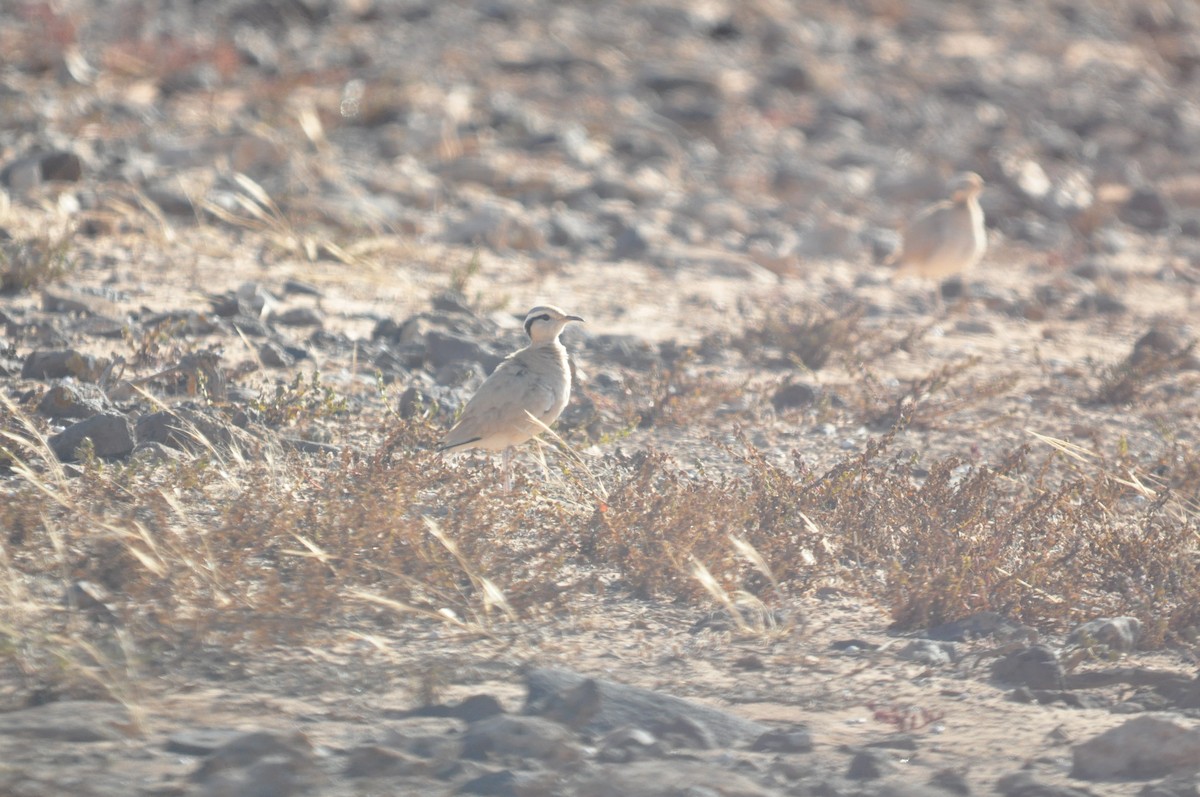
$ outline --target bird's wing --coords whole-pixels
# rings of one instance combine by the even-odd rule
[[[931,259],[942,244],[946,225],[953,222],[951,218],[954,208],[950,202],[940,202],[924,209],[913,218],[905,230],[901,251],[895,260],[901,268],[907,265],[919,265]]]
[[[506,359],[481,386],[465,407],[458,421],[447,434],[442,445],[443,449],[476,443],[493,435],[516,429],[528,429],[531,435],[536,433],[536,425],[527,417],[527,411],[537,417],[544,416],[554,405],[555,397],[553,389],[548,380],[534,377],[525,363],[518,359]]]

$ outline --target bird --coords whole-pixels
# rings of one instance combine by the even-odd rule
[[[503,451],[503,470],[506,491],[511,491],[511,475],[509,469],[515,447],[537,436],[560,416],[570,397],[571,374],[567,351],[558,337],[568,323],[585,321],[554,306],[542,305],[531,309],[525,317],[524,329],[530,340],[529,345],[507,356],[484,382],[466,405],[457,421],[447,432],[437,451],[444,453],[476,448],[492,451]]]
[[[965,273],[983,257],[987,244],[984,215],[978,201],[984,182],[977,173],[966,172],[956,176],[950,184],[952,198],[926,206],[909,222],[904,232],[902,248],[889,260],[897,265],[892,280],[914,275],[939,282],[947,278]],[[941,306],[940,287],[935,284],[935,305]]]

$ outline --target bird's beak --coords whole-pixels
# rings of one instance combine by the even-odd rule
[[[575,322],[585,323],[584,319],[578,316],[573,315],[569,315],[564,317],[564,322],[577,321]]]

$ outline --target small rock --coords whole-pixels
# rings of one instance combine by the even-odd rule
[[[484,759],[493,757],[517,756],[537,759],[548,763],[563,764],[575,762],[582,758],[583,752],[567,728],[557,723],[542,718],[505,715],[497,715],[479,721],[469,727],[463,738],[463,756],[469,759]]]
[[[54,741],[77,742],[81,743],[125,740],[133,733],[134,725],[128,710],[119,704],[94,701],[60,701],[35,707],[0,714],[0,736],[7,736]]]
[[[272,321],[282,326],[302,327],[315,326],[323,326],[323,316],[317,309],[309,307],[295,307],[271,317]]]
[[[299,768],[312,767],[312,748],[306,736],[298,732],[288,735],[267,731],[258,731],[238,734],[214,750],[191,775],[191,781],[204,783],[225,770],[245,768],[264,759],[274,760],[279,759]]]
[[[774,728],[760,735],[752,744],[750,750],[757,752],[772,752],[787,753],[810,752],[814,748],[811,733],[808,728],[802,725],[794,725],[784,728]]]
[[[103,392],[93,385],[84,385],[65,382],[54,386],[44,395],[38,405],[38,412],[48,417],[58,419],[85,419],[104,412],[106,400]]]
[[[1118,617],[1116,618],[1102,618],[1085,623],[1073,630],[1067,638],[1067,644],[1090,648],[1099,646],[1110,651],[1123,653],[1133,651],[1141,634],[1141,622],[1135,617]]]
[[[285,368],[294,366],[296,359],[279,344],[273,341],[267,341],[260,346],[258,350],[258,355],[263,364],[269,367],[278,367]]]
[[[549,241],[552,245],[580,249],[590,244],[603,240],[605,236],[605,232],[603,228],[590,220],[588,216],[580,212],[569,210],[561,210],[551,215],[549,222],[550,230]]]
[[[316,286],[310,283],[294,278],[288,278],[284,283],[282,287],[282,292],[286,295],[306,295],[320,298],[324,295],[321,290]]]
[[[885,776],[896,770],[897,766],[891,755],[883,749],[869,748],[859,750],[855,753],[847,770],[846,777],[855,780],[874,780]]]
[[[68,350],[34,351],[26,359],[23,365],[21,376],[28,379],[55,379],[71,376],[83,382],[96,382],[109,364],[107,360],[83,354],[73,349]]]
[[[1059,690],[1063,688],[1064,671],[1053,649],[1045,645],[1034,645],[1014,652],[1000,660],[993,666],[993,675],[999,680],[1036,689],[1050,689]]]
[[[0,184],[10,189],[15,193],[24,193],[38,186],[50,181],[75,182],[81,180],[83,168],[81,159],[73,153],[64,151],[50,151],[28,154],[10,162],[0,169]]]
[[[482,382],[485,376],[482,368],[476,362],[458,361],[452,361],[438,368],[434,374],[434,380],[436,384],[444,386],[455,387],[471,384],[478,384]]]
[[[70,462],[76,459],[76,451],[85,439],[92,441],[95,455],[99,457],[123,456],[132,452],[134,445],[132,424],[126,416],[118,413],[104,413],[87,419],[74,424],[48,439],[48,444],[61,461]]]
[[[1073,748],[1072,777],[1091,780],[1126,779],[1151,779],[1200,768],[1200,729],[1190,728],[1169,720],[1151,716],[1138,716]]]
[[[234,441],[234,434],[229,423],[217,415],[183,407],[172,410],[166,410],[139,417],[136,423],[136,438],[139,444],[158,443],[184,451],[196,451],[206,448],[205,441],[214,446],[231,446]]]
[[[971,789],[964,773],[956,770],[944,769],[936,772],[929,778],[929,785],[942,790],[961,797],[969,797]]]
[[[1118,211],[1118,218],[1125,223],[1143,230],[1152,232],[1161,231],[1169,227],[1171,222],[1172,212],[1162,194],[1155,189],[1143,188],[1135,191],[1128,200]]]
[[[817,390],[812,386],[806,383],[797,381],[789,381],[778,388],[772,397],[772,404],[777,411],[794,408],[811,406],[817,399]]]
[[[947,666],[957,659],[957,650],[954,643],[924,639],[915,639],[898,652],[898,657],[932,667]]]
[[[747,720],[734,714],[662,693],[601,679],[590,679],[573,671],[549,668],[534,668],[525,673],[528,690],[525,709],[527,713],[560,717],[571,722],[572,726],[591,732],[602,733],[626,726],[646,729],[665,742],[671,742],[671,736],[694,747],[730,747],[751,742],[768,730],[763,724]],[[574,712],[581,713],[581,718],[572,717]]]
[[[636,226],[628,226],[615,239],[610,255],[612,260],[634,260],[644,257],[649,250],[650,245],[647,239]]]
[[[426,358],[430,365],[435,369],[455,361],[466,361],[480,363],[490,374],[504,357],[493,353],[477,342],[464,336],[433,329],[427,332],[424,337]]]

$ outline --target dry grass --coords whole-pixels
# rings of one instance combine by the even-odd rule
[[[39,236],[24,240],[0,242],[0,293],[15,293],[41,287],[59,280],[67,274],[73,266],[71,255],[72,247],[69,235],[64,234],[60,236]]]
[[[1190,596],[1200,590],[1196,548],[1199,453],[1175,441],[1140,463],[1121,445],[1109,456],[1038,435],[988,466],[936,458],[923,469],[893,449],[905,424],[935,425],[948,413],[994,394],[950,388],[971,368],[969,360],[901,386],[856,408],[892,430],[820,471],[771,458],[743,439],[710,445],[731,466],[711,471],[689,469],[664,454],[645,451],[586,459],[563,449],[551,456],[548,478],[530,466],[518,474],[516,493],[503,494],[495,464],[483,457],[448,464],[430,451],[448,418],[399,419],[387,411],[384,393],[348,399],[311,376],[281,383],[245,409],[260,440],[252,447],[189,422],[199,411],[180,412],[182,460],[105,462],[89,456],[71,470],[56,462],[45,443],[45,425],[29,407],[6,403],[0,418],[0,459],[9,461],[0,518],[0,659],[22,689],[2,700],[18,702],[100,690],[130,702],[137,677],[209,651],[246,650],[343,631],[368,634],[404,618],[443,624],[456,633],[504,636],[516,620],[567,611],[581,594],[606,592],[725,608],[740,633],[769,635],[791,598],[828,585],[874,597],[889,610],[898,629],[917,629],[989,608],[1040,628],[1059,630],[1100,615],[1132,614],[1143,620],[1148,646],[1191,640],[1200,621]],[[743,393],[746,386],[707,378],[683,358],[649,382],[655,401],[649,424],[695,422]],[[320,422],[349,439],[374,441],[336,454],[300,455],[273,442],[274,430]],[[111,595],[101,610],[69,600],[79,582],[98,584]],[[204,422],[224,425],[237,408],[209,401]]]

